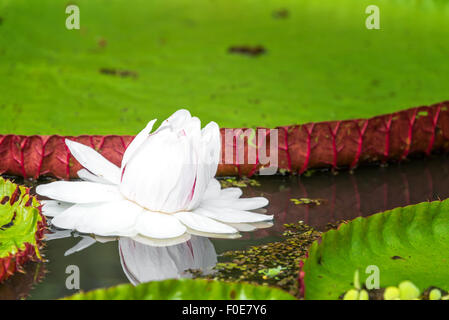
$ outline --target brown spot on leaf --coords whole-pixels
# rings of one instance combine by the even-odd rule
[[[102,68],[98,71],[102,74],[114,76],[126,77],[130,77],[137,78],[138,74],[137,72],[129,70],[122,70],[111,68]]]
[[[7,203],[9,200],[9,196],[4,196],[1,201],[0,203],[3,205]]]
[[[26,207],[27,205],[27,207],[32,205],[33,201],[33,198],[31,197],[30,196],[25,205]]]
[[[16,212],[15,210],[12,218],[10,222],[0,227],[0,230],[4,231],[5,230],[13,226],[14,224],[14,223],[16,216]]]
[[[228,49],[228,52],[234,54],[241,54],[251,56],[257,56],[265,53],[267,51],[266,50],[263,46],[259,45],[257,46],[233,46]]]
[[[98,46],[101,48],[105,48],[107,45],[107,40],[103,38],[102,38],[98,40]]]
[[[17,186],[15,190],[12,194],[10,200],[10,205],[12,205],[20,198],[21,192],[20,188]]]
[[[289,11],[287,9],[283,8],[282,9],[276,10],[272,12],[272,14],[273,18],[278,19],[285,19],[289,17]]]

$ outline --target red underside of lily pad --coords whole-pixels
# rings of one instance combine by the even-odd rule
[[[344,168],[354,168],[363,163],[380,163],[405,160],[409,155],[420,154],[428,155],[434,152],[449,152],[449,100],[434,105],[417,107],[390,114],[364,119],[322,122],[279,127],[274,129],[256,130],[254,135],[248,134],[247,128],[234,129],[234,139],[225,139],[227,129],[222,128],[222,162],[219,166],[217,175],[222,176],[244,175],[249,176],[256,174],[261,166],[261,155],[269,153],[271,131],[277,129],[277,155],[279,171],[301,174],[310,169],[323,168],[339,169]],[[119,166],[126,147],[132,140],[133,136],[101,135],[85,135],[74,137],[64,137],[58,135],[38,136],[0,135],[0,173],[35,178],[42,176],[52,176],[61,179],[76,178],[81,166],[71,155],[64,142],[64,138],[69,138],[92,147],[113,163]],[[266,139],[266,146],[263,154],[258,146],[260,134]],[[243,161],[238,161],[238,154],[245,154]],[[250,154],[256,154],[255,158],[251,159]],[[225,159],[231,159],[230,163],[225,163]]]
[[[0,258],[0,283],[2,282],[11,276],[17,271],[22,272],[24,264],[30,261],[38,261],[39,259],[36,254],[36,248],[32,244],[26,243],[24,250],[19,250],[15,255],[11,255],[4,258]]]

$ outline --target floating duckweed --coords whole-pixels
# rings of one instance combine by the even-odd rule
[[[346,292],[343,298],[343,300],[359,300],[359,291],[355,289],[351,289],[347,292]]]
[[[256,187],[260,186],[260,182],[254,179],[250,179],[246,177],[245,177],[238,179],[234,177],[229,177],[231,178],[221,179],[219,181],[220,183],[222,188],[237,187],[244,188],[248,186]]]
[[[441,291],[438,289],[435,288],[431,290],[429,294],[429,300],[440,300],[442,296]]]
[[[313,169],[310,169],[308,170],[302,174],[304,177],[310,177],[317,171]]]
[[[410,281],[404,281],[399,284],[400,298],[402,300],[410,300],[417,299],[420,295],[420,290]]]
[[[279,267],[266,269],[259,270],[259,273],[263,274],[263,278],[265,279],[270,278],[278,278],[277,276],[281,273],[284,268],[285,270],[285,268],[281,266],[277,266]]]
[[[305,205],[320,205],[326,201],[322,199],[298,198],[300,199],[293,198],[289,200],[294,203],[296,205],[304,204]]]
[[[384,298],[384,300],[399,300],[400,298],[400,292],[399,288],[392,286],[386,288],[383,296]]]

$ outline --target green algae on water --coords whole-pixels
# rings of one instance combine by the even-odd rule
[[[321,236],[321,232],[318,231],[300,221],[296,223],[284,225],[285,230],[282,241],[250,247],[245,250],[228,251],[223,253],[222,257],[222,261],[215,266],[215,272],[206,278],[213,279],[231,281],[243,281],[256,284],[268,285],[280,288],[299,298],[298,277],[300,269],[299,264],[300,260],[304,258],[310,245]],[[195,277],[204,277],[200,272],[192,271]]]

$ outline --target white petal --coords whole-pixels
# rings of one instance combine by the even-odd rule
[[[120,200],[110,202],[86,204],[77,204],[71,207],[53,219],[52,224],[57,227],[65,229],[71,229],[83,233],[91,233],[102,236],[133,236],[137,234],[135,227],[137,218],[143,209],[139,206],[127,200]]]
[[[74,204],[70,203],[53,200],[41,200],[40,202],[42,205],[42,213],[47,216],[52,217],[56,216],[64,211]]]
[[[188,229],[188,232],[192,234],[192,235],[209,238],[224,239],[237,239],[241,237],[241,234],[239,233],[215,233],[203,232],[191,229]]]
[[[203,200],[210,199],[218,198],[220,195],[221,186],[218,180],[216,179],[211,179],[204,194],[203,199]]]
[[[57,230],[50,233],[46,233],[44,239],[47,241],[55,240],[57,239],[61,239],[65,238],[72,237],[72,230]]]
[[[200,203],[203,198],[208,186],[208,183],[212,180],[208,177],[206,169],[205,171],[201,165],[198,165],[196,170],[196,174],[194,188],[192,195],[193,195],[189,202],[187,206],[187,210],[190,211],[195,208],[199,206]]]
[[[213,179],[216,173],[218,167],[218,163],[221,155],[221,138],[219,128],[217,124],[211,121],[201,132],[201,139],[194,150],[198,153],[198,157],[196,165],[196,180],[194,193],[190,203],[188,206],[188,212],[199,206],[200,202],[203,200],[209,185],[211,182],[215,184],[215,179]]]
[[[37,186],[36,191],[39,195],[64,202],[75,203],[88,203],[108,201],[117,200],[122,198],[117,186],[83,181],[57,181],[52,183]]]
[[[184,233],[184,234],[180,236],[175,238],[159,239],[154,238],[146,237],[142,235],[138,235],[130,238],[142,244],[152,246],[159,247],[163,247],[176,245],[187,241],[190,240],[191,236],[189,233]]]
[[[188,121],[184,122],[183,126],[179,127],[178,129],[181,134],[184,134],[190,137],[196,137],[200,140],[201,132],[201,121],[196,117],[191,117]]]
[[[88,204],[75,204],[66,210],[62,213],[52,219],[52,224],[57,227],[62,229],[75,230],[77,229],[77,224],[84,218],[84,214],[88,209]]]
[[[192,159],[195,155],[191,148],[190,142],[188,136],[183,136],[171,131],[168,128],[148,138],[128,162],[124,169],[120,190],[125,197],[152,211],[169,212],[175,212],[184,209],[192,195],[195,182],[195,173]]]
[[[201,203],[201,206],[210,207],[229,208],[233,209],[246,211],[247,210],[253,210],[261,208],[265,206],[269,203],[268,199],[261,197],[254,197],[252,198],[245,198],[229,200],[218,199],[214,199],[206,200]]]
[[[115,165],[93,149],[83,144],[73,141],[66,139],[65,142],[69,149],[71,153],[82,166],[87,169],[94,174],[100,177],[105,179],[114,184],[118,184],[120,181],[120,169]]]
[[[105,236],[95,235],[91,235],[96,241],[101,243],[105,243],[113,241],[116,241],[120,238],[116,236]]]
[[[249,232],[253,231],[257,229],[258,228],[252,225],[253,224],[245,223],[229,223],[227,224],[233,227],[239,231],[245,232]]]
[[[67,256],[73,254],[73,253],[81,251],[87,248],[96,242],[97,241],[93,238],[88,236],[82,236],[82,240],[81,240],[74,246],[68,250],[64,253],[64,256]]]
[[[216,171],[219,159],[221,137],[217,123],[210,123],[202,131],[200,119],[191,116],[187,110],[179,110],[162,123],[158,129],[143,140],[122,167],[120,190],[125,197],[154,212],[164,212],[173,213],[198,207]]]
[[[185,123],[189,121],[192,117],[189,111],[185,109],[180,109],[172,114],[166,121],[168,123],[174,128],[179,128],[185,125]]]
[[[220,233],[228,234],[237,233],[238,231],[234,228],[225,224],[221,223],[209,218],[190,212],[180,212],[173,215],[177,218],[185,225],[189,228],[197,231],[209,233],[213,233],[222,234]]]
[[[135,152],[142,144],[149,135],[151,132],[155,122],[158,120],[153,118],[141,132],[139,132],[128,146],[126,149],[122,159],[121,166],[121,168],[125,168],[124,167],[128,161]]]
[[[219,127],[216,123],[212,121],[205,126],[202,130],[202,142],[207,148],[203,161],[208,165],[209,174],[209,178],[213,178],[216,174],[216,173],[221,156],[221,136]]]
[[[273,222],[271,221],[262,221],[264,222],[244,223],[226,223],[229,225],[235,228],[240,231],[245,232],[249,232],[258,229],[268,228],[273,226]]]
[[[78,177],[82,179],[82,180],[99,183],[106,184],[111,184],[111,182],[105,179],[95,175],[90,172],[86,169],[82,169],[77,172]]]
[[[268,221],[273,219],[273,215],[267,215],[259,214],[247,211],[244,211],[226,208],[201,207],[194,210],[194,214],[195,213],[223,222],[230,223],[248,223],[253,222]]]
[[[268,228],[272,227],[274,225],[272,221],[261,221],[263,222],[259,222],[251,223],[251,225],[253,225],[255,227],[259,229]]]
[[[139,234],[150,238],[163,239],[180,237],[187,231],[186,227],[179,222],[178,219],[171,215],[145,210],[139,216],[136,223],[136,229]]]
[[[155,135],[166,129],[177,132],[181,129],[192,119],[191,115],[189,111],[184,109],[180,109],[172,114],[172,115],[162,122],[160,126],[154,131],[152,135]]]
[[[165,203],[162,211],[171,212],[179,211],[187,207],[187,204],[192,201],[196,187],[199,183],[196,176],[197,152],[194,145],[198,143],[200,136],[200,131],[201,127],[199,119],[192,117],[191,119],[182,129],[188,139],[190,147],[188,152],[191,153],[185,157],[186,162],[183,165],[177,180],[178,181],[171,190],[166,198]]]
[[[242,190],[240,188],[236,188],[232,187],[233,188],[226,188],[221,190],[219,196],[220,198],[229,199],[236,199],[240,198],[242,194]]]

